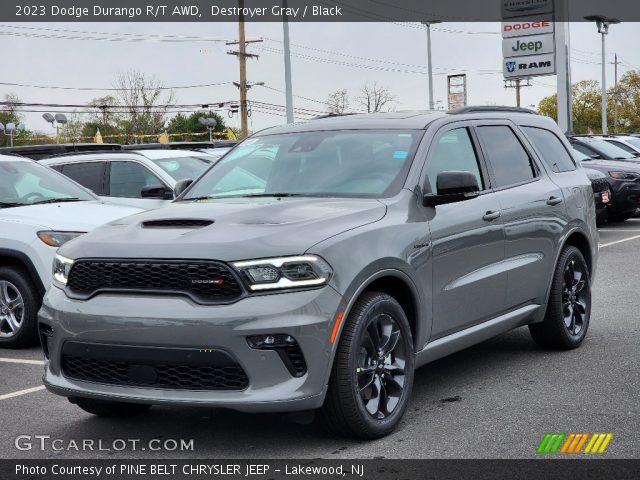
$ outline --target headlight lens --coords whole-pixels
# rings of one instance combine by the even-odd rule
[[[627,180],[634,181],[638,179],[640,179],[640,175],[636,173],[632,172],[618,171],[608,171],[609,175],[613,178],[621,180]]]
[[[65,288],[68,280],[69,273],[74,262],[75,261],[60,255],[56,254],[54,259],[53,266],[53,284],[61,288]]]
[[[36,233],[42,242],[52,247],[59,247],[63,245],[69,241],[79,236],[84,234],[86,232],[74,232],[52,231],[41,231]]]
[[[326,261],[316,255],[305,255],[303,256],[282,257],[257,260],[234,262],[233,266],[239,271],[251,290],[256,291],[309,287],[315,287],[325,285],[331,278],[332,270]]]

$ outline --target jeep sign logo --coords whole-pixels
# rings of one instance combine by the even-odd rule
[[[521,37],[507,38],[503,39],[503,54],[504,58],[515,57],[522,55],[526,56],[528,55],[554,53],[554,38],[553,34],[546,34],[544,35],[534,35]]]
[[[555,57],[552,53],[545,55],[536,55],[503,60],[503,72],[505,78],[532,77],[532,76],[549,75],[555,73]]]

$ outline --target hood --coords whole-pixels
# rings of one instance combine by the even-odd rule
[[[139,214],[104,226],[64,246],[60,253],[71,258],[91,257],[124,258],[209,259],[228,261],[301,254],[317,243],[337,234],[383,219],[387,206],[374,199],[281,198],[240,199],[236,198],[203,202],[177,202],[160,209]],[[202,223],[214,222],[204,226],[157,226],[159,221],[166,223],[177,220],[198,220]]]
[[[6,208],[0,210],[0,215],[4,220],[41,227],[43,229],[63,231],[85,232],[90,231],[101,225],[126,216],[141,212],[141,209],[114,205],[108,205],[98,201],[79,201],[81,202],[58,203]]]
[[[601,172],[601,171],[589,168],[584,168],[584,170],[590,180],[596,180],[605,178],[608,176]]]
[[[599,171],[618,170],[630,171],[640,173],[640,162],[631,160],[629,161],[605,160],[596,159],[594,160],[582,160],[582,166],[587,169],[594,169]]]

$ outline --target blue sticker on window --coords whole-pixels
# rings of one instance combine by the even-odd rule
[[[408,155],[408,152],[406,151],[395,151],[393,155],[393,158],[396,159],[406,159]]]

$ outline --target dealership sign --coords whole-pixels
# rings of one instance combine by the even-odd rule
[[[503,54],[504,58],[532,55],[533,54],[546,54],[554,52],[554,34],[546,34],[544,35],[536,35],[521,37],[514,37],[503,40]]]
[[[526,35],[548,34],[554,32],[554,25],[552,21],[550,21],[548,15],[547,15],[537,17],[527,18],[527,21],[511,21],[502,23],[502,34],[503,38],[508,38]]]
[[[553,9],[553,0],[502,0],[502,18],[504,19],[518,17],[552,13]]]
[[[503,14],[502,33],[503,73],[505,79],[514,79],[545,75],[551,75],[556,73],[555,56],[555,25],[553,21],[553,0],[502,0],[502,10]]]
[[[521,57],[507,58],[503,60],[503,72],[505,78],[518,78],[545,75],[551,75],[555,73],[555,54],[547,54],[545,55],[536,55]]]

